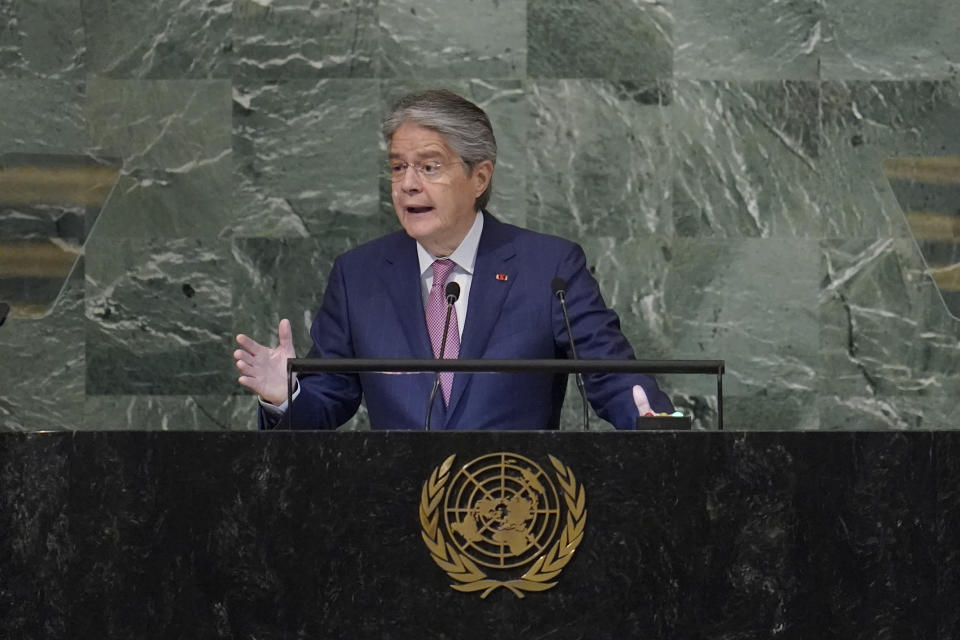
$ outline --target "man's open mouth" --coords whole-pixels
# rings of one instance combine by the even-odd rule
[[[433,210],[434,208],[430,206],[409,206],[405,208],[408,213],[419,214],[426,213]]]

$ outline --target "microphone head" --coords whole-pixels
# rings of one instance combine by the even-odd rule
[[[460,288],[459,284],[454,281],[452,281],[446,284],[445,290],[445,294],[446,298],[448,304],[454,304],[458,300],[460,293]]]
[[[558,297],[565,294],[565,291],[567,284],[566,280],[559,277],[555,277],[551,282],[551,288],[554,295]]]

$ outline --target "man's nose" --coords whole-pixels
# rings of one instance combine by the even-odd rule
[[[413,165],[408,165],[401,179],[400,185],[403,190],[408,192],[421,190],[422,184],[419,173]]]

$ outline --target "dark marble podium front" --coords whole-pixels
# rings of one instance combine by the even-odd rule
[[[942,432],[507,433],[197,433],[121,432],[0,435],[0,637],[13,639],[96,638],[351,638],[707,639],[826,638],[954,639],[960,636],[958,557],[960,433]],[[588,522],[585,538],[554,589],[520,598],[501,588],[485,599],[454,591],[423,545],[418,514],[421,486],[431,471],[453,452],[462,461],[500,450],[542,460],[550,453],[570,465],[587,491]]]

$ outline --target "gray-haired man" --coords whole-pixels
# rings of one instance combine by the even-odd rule
[[[490,121],[481,108],[449,91],[435,90],[402,97],[384,121],[394,208],[403,229],[342,254],[334,263],[320,310],[313,321],[311,357],[348,358],[439,358],[438,311],[444,303],[443,287],[452,280],[460,285],[443,358],[566,358],[569,346],[562,313],[550,287],[555,277],[564,279],[571,324],[579,357],[617,359],[634,358],[633,350],[620,331],[617,315],[606,307],[578,244],[499,222],[484,209],[490,197],[497,147]],[[528,374],[486,375],[446,375],[434,406],[435,429],[557,429],[566,376]],[[434,376],[369,374],[302,376],[294,402],[297,428],[334,428],[349,419],[365,399],[373,429],[422,429]],[[242,384],[260,395],[262,427],[277,423],[286,408],[286,359],[294,356],[289,321],[282,320],[278,329],[279,346],[270,349],[241,334],[236,338],[241,348],[234,353]],[[587,394],[597,414],[620,428],[631,429],[639,413],[673,411],[670,401],[649,375],[587,375]]]

